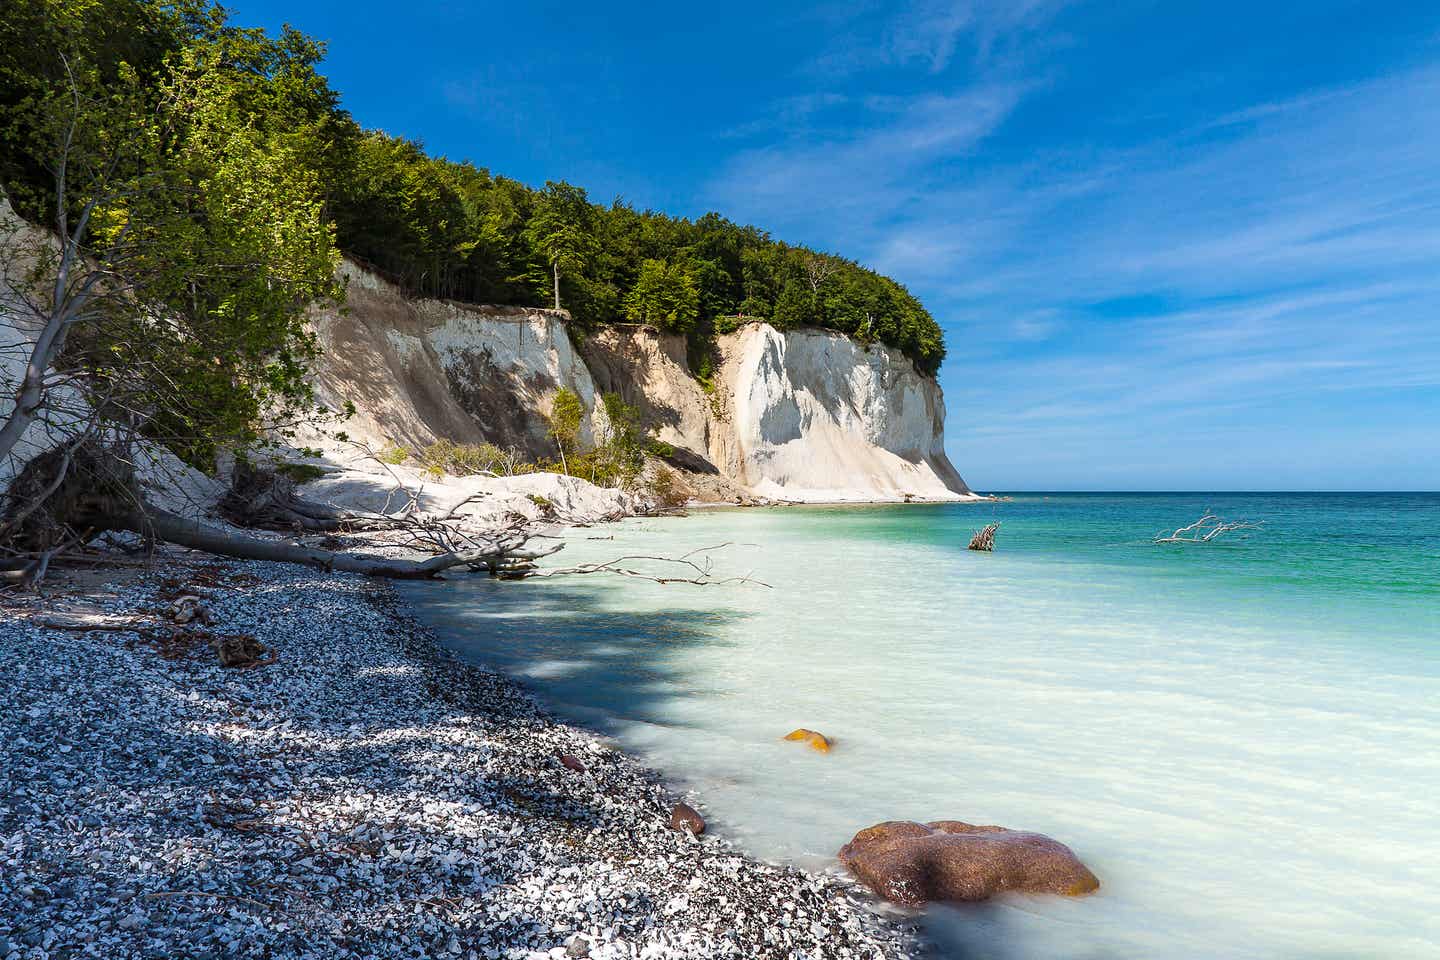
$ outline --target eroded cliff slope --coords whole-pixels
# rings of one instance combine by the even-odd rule
[[[388,283],[347,262],[348,302],[345,309],[318,311],[312,319],[325,354],[316,375],[319,393],[336,407],[349,400],[357,412],[343,427],[355,439],[420,447],[442,438],[464,443],[484,441],[519,449],[529,457],[554,456],[544,423],[554,391],[563,386],[575,390],[593,413],[582,429],[582,443],[600,427],[597,395],[613,390],[640,407],[657,436],[676,448],[675,461],[700,496],[722,500],[748,496],[811,501],[961,498],[971,494],[943,451],[944,405],[939,386],[897,351],[817,330],[782,332],[758,322],[718,338],[718,371],[707,390],[688,370],[684,339],[643,326],[606,328],[576,343],[562,311],[507,307],[484,307],[406,298]]]

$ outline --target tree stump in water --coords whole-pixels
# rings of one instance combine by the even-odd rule
[[[993,552],[995,535],[999,525],[998,521],[989,524],[975,534],[968,545],[968,549],[989,552]]]

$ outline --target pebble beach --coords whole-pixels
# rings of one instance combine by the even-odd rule
[[[674,796],[660,778],[593,732],[560,723],[514,682],[443,653],[384,583],[295,567],[173,555],[109,584],[101,572],[86,601],[112,621],[107,630],[55,629],[41,625],[56,599],[11,598],[0,611],[0,848],[0,958],[136,957],[593,958],[903,958],[924,952],[911,919],[877,912],[869,896],[846,877],[758,862],[716,837],[672,830],[670,813],[681,799],[704,811],[703,798]],[[239,636],[264,652],[251,667],[221,666],[216,639]],[[205,620],[178,626],[165,617],[177,595],[200,598]]]

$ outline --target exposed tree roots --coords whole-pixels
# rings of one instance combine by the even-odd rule
[[[11,569],[0,573],[10,580],[38,582],[56,552],[87,542],[106,531],[128,531],[150,541],[163,541],[228,557],[292,563],[386,578],[423,579],[462,565],[477,570],[510,570],[561,549],[559,541],[540,549],[527,549],[529,534],[514,528],[486,536],[455,533],[446,537],[435,529],[437,522],[423,518],[368,516],[350,514],[301,500],[286,486],[250,476],[228,497],[229,511],[276,525],[286,521],[292,530],[298,517],[308,518],[316,525],[299,524],[303,530],[323,530],[415,527],[416,539],[439,551],[436,556],[417,561],[321,549],[290,541],[249,536],[162,509],[146,501],[127,462],[115,452],[90,443],[46,452],[29,462],[10,488],[6,513],[0,526]]]
[[[998,521],[987,525],[973,536],[968,546],[970,550],[993,552],[995,536],[999,525]]]

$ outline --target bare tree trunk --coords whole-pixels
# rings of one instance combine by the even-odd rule
[[[55,227],[60,244],[60,252],[48,310],[36,338],[22,378],[14,393],[14,406],[0,430],[0,461],[9,456],[44,406],[46,401],[45,380],[62,350],[71,327],[84,315],[89,299],[104,275],[104,271],[86,263],[84,253],[89,224],[99,204],[110,199],[103,191],[86,202],[73,226],[69,220],[68,172],[71,146],[77,133],[80,94],[71,74],[69,90],[76,109],[66,128],[56,170]],[[101,183],[107,182],[119,159],[118,152],[109,158]],[[112,242],[112,249],[129,233],[130,225],[126,223]],[[64,65],[69,76],[70,65],[67,60]],[[77,270],[81,275],[78,282],[75,277]]]
[[[111,527],[216,554],[244,559],[296,563],[323,569],[359,573],[369,576],[403,579],[425,579],[457,566],[497,568],[516,561],[536,559],[558,551],[564,545],[558,543],[542,550],[507,549],[506,544],[496,543],[487,548],[459,553],[446,553],[421,561],[407,561],[369,555],[342,553],[307,547],[294,543],[238,535],[149,505],[110,519]]]
[[[63,247],[54,292],[55,301],[35,339],[22,379],[14,394],[14,406],[0,430],[0,460],[9,455],[45,405],[45,380],[64,346],[69,331],[84,310],[94,280],[90,277],[75,290],[68,289],[69,276],[79,255],[79,240],[61,236]],[[83,231],[88,223],[90,209],[87,205],[76,232]]]
[[[558,270],[558,260],[553,260],[552,263],[554,294],[554,307],[557,311],[561,309],[560,292],[560,284]]]

